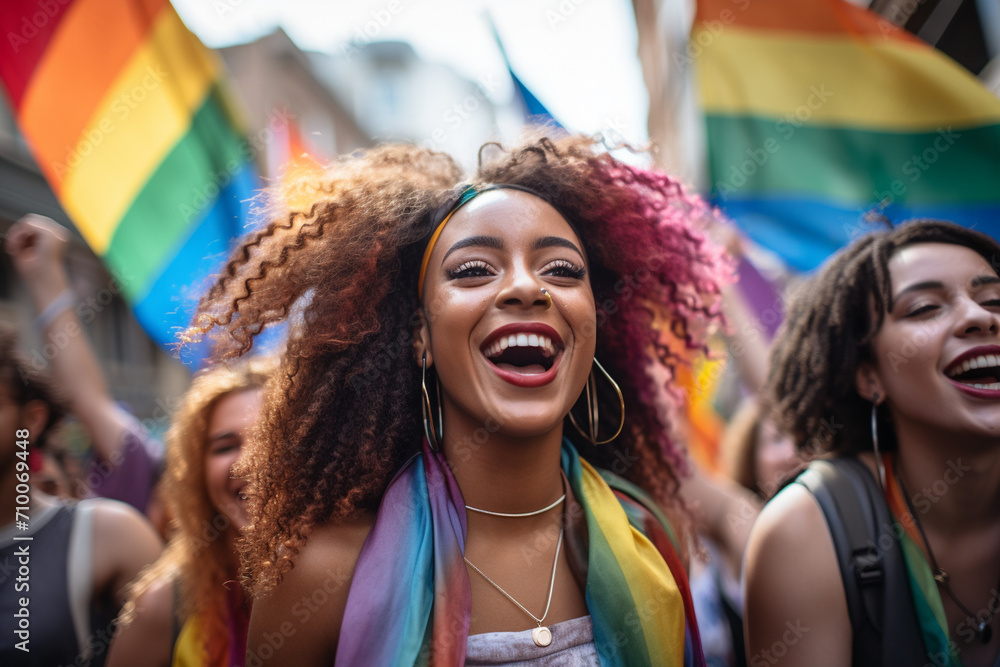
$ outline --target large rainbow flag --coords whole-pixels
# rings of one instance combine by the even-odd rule
[[[256,148],[246,141],[221,88],[222,64],[184,25],[168,0],[4,0],[0,5],[0,74],[16,117],[40,167],[73,223],[123,286],[124,296],[151,337],[164,346],[174,344],[177,330],[187,325],[203,279],[213,272],[228,253],[231,240],[244,232],[248,201],[257,185]]]
[[[841,0],[701,0],[685,59],[693,61],[706,122],[712,197],[755,241],[778,252],[794,269],[810,270],[857,234],[863,213],[879,207],[895,222],[912,217],[945,218],[1000,237],[1000,101],[956,62],[876,14]]]

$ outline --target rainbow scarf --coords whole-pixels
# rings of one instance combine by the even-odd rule
[[[173,651],[172,667],[242,667],[246,664],[247,642],[247,635],[249,623],[249,612],[241,588],[235,586],[225,588],[226,634],[222,637],[209,635],[203,615],[197,614],[190,616],[184,624],[176,640]],[[210,640],[223,643],[218,658],[214,660],[210,659],[208,647]]]
[[[706,125],[709,170],[714,201],[757,242],[777,253],[796,270],[811,270],[860,232],[860,215],[883,203],[890,218],[930,217],[948,219],[997,236],[1000,231],[1000,160],[1000,101],[970,73],[943,54],[878,15],[844,0],[698,0],[698,12],[686,54],[676,54],[682,63],[693,61]]]
[[[19,124],[46,179],[80,233],[115,276],[114,290],[120,290],[153,340],[170,347],[178,330],[188,325],[202,281],[217,270],[247,220],[248,202],[258,184],[254,159],[257,148],[246,141],[222,88],[223,71],[220,60],[188,30],[167,0],[4,0],[0,5],[0,74]]]
[[[934,664],[952,667],[962,667],[962,663],[956,653],[951,650],[950,634],[940,594],[930,565],[921,545],[922,540],[913,517],[909,511],[901,489],[894,474],[886,474],[886,494],[889,507],[897,522],[896,530],[908,570],[910,586],[927,655],[935,657]],[[884,454],[883,459],[887,471],[893,470],[893,454]]]
[[[385,494],[373,528],[361,551],[347,601],[335,664],[343,665],[426,665],[453,667],[464,664],[471,609],[470,585],[463,557],[466,532],[466,516],[463,497],[443,455],[430,450],[424,441],[422,454],[411,459],[392,481]],[[567,553],[587,554],[585,600],[593,622],[594,640],[602,665],[619,667],[705,665],[686,577],[665,518],[640,489],[607,473],[603,476],[580,457],[568,441],[564,441],[561,463],[573,496],[583,511],[566,524]]]

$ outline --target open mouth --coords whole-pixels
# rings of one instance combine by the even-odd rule
[[[960,362],[954,363],[944,372],[951,380],[977,389],[1000,390],[1000,356],[989,354],[964,359]]]
[[[483,352],[489,361],[501,369],[512,372],[524,374],[539,374],[544,373],[551,369],[560,350],[550,337],[540,334],[534,334],[519,333],[502,336],[493,341]]]

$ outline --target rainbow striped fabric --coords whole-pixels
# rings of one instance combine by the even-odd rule
[[[940,593],[930,565],[921,545],[922,540],[915,522],[908,509],[899,484],[894,474],[886,474],[886,492],[887,502],[893,515],[897,521],[897,529],[910,580],[910,586],[927,656],[934,656],[934,664],[950,667],[962,667],[962,663],[951,639]],[[893,454],[887,453],[882,458],[887,471],[893,470]]]
[[[424,442],[422,454],[411,459],[392,481],[384,496],[372,530],[361,551],[348,596],[336,659],[338,665],[429,665],[453,667],[464,665],[471,606],[470,585],[463,555],[467,526],[463,497],[443,455],[431,451]],[[586,571],[585,599],[592,618],[594,639],[602,666],[705,665],[688,586],[665,519],[640,489],[609,475],[609,481],[579,457],[569,441],[564,441],[562,465],[581,513],[565,512],[567,554],[586,554],[587,562],[579,568]]]
[[[862,214],[881,205],[894,222],[911,217],[942,217],[1000,237],[1000,101],[956,62],[875,14],[842,0],[699,0],[695,26],[683,62],[693,61],[707,129],[709,171],[713,200],[760,244],[779,253],[794,269],[811,270],[857,234]]]
[[[185,27],[168,0],[6,0],[0,4],[0,28],[4,37],[0,52],[0,73],[20,126],[41,169],[74,224],[122,285],[124,296],[151,337],[163,345],[173,344],[178,329],[187,326],[202,280],[215,270],[229,251],[230,241],[243,231],[249,199],[257,185],[254,148],[246,141],[220,88],[221,62]]]

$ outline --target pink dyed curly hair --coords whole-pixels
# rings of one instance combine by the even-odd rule
[[[264,327],[290,318],[293,325],[279,376],[266,397],[258,436],[242,456],[240,473],[249,477],[255,491],[251,503],[253,523],[244,542],[247,584],[259,594],[272,586],[289,566],[312,525],[375,510],[392,474],[421,446],[420,368],[413,363],[410,338],[419,306],[416,284],[421,253],[437,217],[456,198],[462,174],[450,157],[415,146],[390,145],[330,164],[321,182],[306,184],[319,195],[308,211],[284,211],[243,244],[203,302],[189,339],[220,328],[223,356],[244,354]],[[670,407],[676,396],[665,389],[653,366],[667,368],[668,388],[675,366],[694,350],[704,350],[704,336],[718,322],[717,295],[729,269],[720,251],[700,230],[716,213],[664,173],[632,167],[613,158],[594,137],[568,136],[556,139],[534,137],[511,149],[487,143],[470,184],[511,184],[535,191],[570,219],[585,246],[598,313],[597,356],[620,385],[627,405],[623,434],[609,446],[594,447],[578,438],[567,420],[564,431],[593,464],[613,469],[620,458],[632,462],[622,473],[669,507],[675,499],[677,475],[684,458],[671,436]],[[617,397],[610,391],[599,395],[603,414],[619,415]]]

